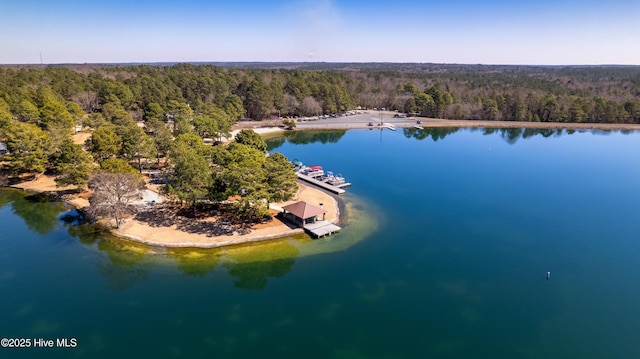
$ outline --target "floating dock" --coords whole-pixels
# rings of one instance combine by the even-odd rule
[[[318,221],[314,223],[305,225],[304,229],[316,238],[318,238],[335,233],[342,229],[338,226],[333,224],[325,220],[321,221]]]
[[[340,187],[347,187],[351,185],[351,183],[345,183],[335,186],[325,182],[316,179],[310,176],[303,174],[299,172],[296,172],[298,178],[319,187],[340,195],[345,193],[345,190]]]

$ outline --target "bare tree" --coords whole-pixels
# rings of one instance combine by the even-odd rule
[[[88,113],[92,112],[99,107],[99,103],[97,94],[92,91],[85,91],[73,96],[72,99],[80,104],[84,111]]]
[[[296,115],[298,114],[299,102],[295,96],[288,94],[284,94],[285,102],[285,110],[287,114],[292,115]]]
[[[89,200],[90,204],[89,213],[95,216],[110,217],[115,221],[115,227],[118,229],[124,216],[135,213],[135,208],[132,204],[133,201],[141,199],[142,197],[140,192],[143,188],[144,184],[138,176],[130,173],[106,173],[102,172],[92,176],[89,182],[89,186],[94,192]]]
[[[317,115],[321,113],[322,111],[322,107],[321,105],[315,98],[311,97],[305,97],[302,101],[301,105],[301,109],[305,116],[313,115]]]

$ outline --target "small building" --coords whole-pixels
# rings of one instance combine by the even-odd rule
[[[294,223],[303,227],[308,233],[317,238],[332,234],[341,230],[341,228],[325,220],[326,210],[303,201],[300,201],[283,207],[283,217],[290,220]],[[322,220],[317,219],[321,214]]]
[[[283,207],[283,216],[296,224],[300,225],[304,227],[308,224],[314,223],[318,220],[318,216],[322,214],[322,220],[326,219],[325,218],[326,210],[303,201],[300,201]]]
[[[0,156],[2,156],[8,154],[9,154],[8,148],[4,142],[0,142]]]

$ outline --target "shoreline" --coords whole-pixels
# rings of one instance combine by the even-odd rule
[[[304,234],[304,228],[293,228],[279,219],[274,217],[271,222],[264,224],[257,224],[248,234],[240,234],[235,230],[230,234],[210,235],[206,233],[198,233],[182,230],[179,223],[173,223],[169,226],[154,226],[134,218],[128,219],[117,229],[111,229],[110,232],[116,237],[159,248],[197,248],[208,249],[277,239]],[[281,207],[302,200],[317,205],[322,202],[327,212],[327,220],[333,223],[340,223],[340,205],[336,197],[319,189],[298,182],[299,189],[293,199],[288,201],[270,205],[270,210],[280,211]],[[207,220],[196,222],[206,225]]]
[[[180,229],[175,220],[170,226],[154,225],[132,218],[126,220],[118,229],[108,228],[109,233],[117,238],[160,248],[216,248],[270,240],[305,234],[304,229],[290,227],[275,216],[270,223],[254,225],[249,233],[240,235],[236,229],[230,234],[210,235],[202,231],[198,233]],[[414,128],[418,119],[423,122],[419,125],[424,128],[452,127],[459,128],[529,128],[579,130],[640,130],[640,124],[551,123],[433,119],[419,118],[393,118],[394,112],[386,112],[379,115],[377,111],[351,116],[298,122],[295,131],[333,129],[369,129],[380,128],[376,125],[368,126],[369,122],[374,122],[373,116],[380,116],[384,124],[390,124],[400,128]],[[336,224],[340,222],[340,207],[344,203],[339,203],[337,197],[311,185],[304,184],[298,181],[299,190],[291,201],[271,204],[270,209],[274,211],[281,211],[281,207],[300,200],[304,200],[316,205],[323,202],[327,211],[327,219],[332,223]],[[37,193],[55,193],[66,204],[78,209],[88,206],[90,202],[80,194],[67,196],[63,193],[76,188],[74,186],[56,187],[53,177],[41,175],[37,179],[16,184],[9,187]],[[262,135],[277,135],[288,130],[278,127],[257,127],[265,124],[257,121],[248,121],[234,125],[235,131],[244,128],[252,129]]]
[[[545,129],[586,130],[640,130],[640,124],[587,123],[541,122],[507,121],[467,120],[456,120],[419,117],[395,118],[396,112],[388,111],[381,112],[368,110],[356,115],[331,118],[297,121],[295,131],[303,130],[374,129],[379,128],[382,121],[385,125],[391,125],[401,128],[413,128],[417,126],[424,128],[439,128],[444,127],[467,128],[522,128]],[[250,128],[260,134],[268,134],[276,132],[285,132],[289,130],[273,126],[273,121],[245,121],[234,124],[234,129]],[[416,121],[421,121],[420,125]],[[369,126],[370,122],[374,126]]]
[[[134,242],[158,248],[197,248],[208,249],[271,240],[304,234],[304,228],[293,228],[279,219],[274,217],[271,222],[264,224],[254,224],[248,234],[239,234],[236,229],[230,234],[209,235],[208,233],[196,233],[180,229],[176,220],[169,226],[154,225],[132,218],[126,219],[118,229],[108,226],[104,226],[107,232],[117,238]],[[326,217],[329,222],[336,224],[340,223],[340,206],[339,199],[335,196],[318,188],[297,181],[298,190],[291,200],[270,205],[271,211],[281,212],[281,207],[302,200],[317,205],[322,202],[327,212]],[[53,177],[42,175],[38,179],[17,184],[7,187],[34,193],[53,193],[64,203],[76,209],[81,209],[89,205],[89,201],[76,195],[66,198],[59,193],[76,188],[72,186],[56,187]],[[192,222],[206,225],[207,220],[194,221]]]

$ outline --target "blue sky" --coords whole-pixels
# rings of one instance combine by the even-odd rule
[[[411,0],[377,1],[336,0],[212,1],[187,0],[179,1],[159,1],[0,0],[0,64],[40,63],[40,55],[44,63],[176,62],[197,61],[270,61],[383,62],[419,62],[485,64],[640,64],[640,1],[636,0],[559,0],[421,1]]]

